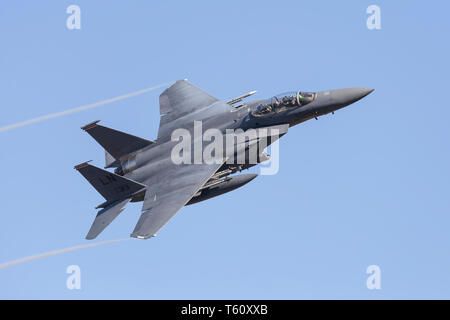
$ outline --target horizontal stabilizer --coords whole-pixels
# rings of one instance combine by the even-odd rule
[[[137,182],[91,165],[86,162],[74,167],[89,181],[89,183],[107,200],[107,204],[126,198],[146,188],[146,186]]]
[[[91,123],[86,125],[82,129],[89,133],[114,159],[120,160],[124,156],[150,145],[155,142],[148,140],[128,134],[123,132],[96,124],[100,121],[95,121]]]
[[[86,237],[87,241],[95,238],[115,219],[124,209],[126,205],[132,198],[129,198],[124,200],[113,203],[107,207],[99,211]]]

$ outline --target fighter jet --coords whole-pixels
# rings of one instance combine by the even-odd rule
[[[142,214],[130,237],[145,239],[156,236],[157,232],[184,206],[212,198],[239,188],[255,178],[257,174],[234,174],[269,159],[263,148],[253,148],[257,153],[256,161],[251,162],[247,153],[242,158],[243,162],[229,161],[231,155],[237,159],[264,138],[267,146],[286,134],[289,128],[305,121],[330,113],[354,103],[371,93],[374,89],[362,88],[341,89],[315,92],[306,92],[299,90],[278,95],[268,99],[242,102],[257,91],[253,91],[226,102],[218,99],[203,91],[185,80],[178,80],[159,96],[160,120],[157,140],[152,141],[100,125],[96,121],[81,127],[105,149],[105,169],[98,168],[87,162],[74,166],[104,198],[105,202],[97,206],[98,212],[85,239],[94,239],[123,211],[127,203],[143,201]],[[239,129],[245,133],[255,129],[266,134],[244,140],[240,144],[234,140],[224,148],[224,154],[214,161],[177,163],[174,159],[174,148],[184,139],[174,140],[173,133],[178,129],[184,129],[195,137],[189,141],[185,141],[188,150],[206,146],[202,136],[209,128],[223,133]],[[200,137],[195,135],[201,121]],[[113,172],[106,169],[114,168]]]

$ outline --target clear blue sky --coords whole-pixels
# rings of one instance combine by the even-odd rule
[[[256,299],[348,298],[367,299],[416,298],[450,298],[450,224],[449,73],[449,6],[448,2],[362,1],[163,1],[5,1],[0,6],[0,126],[87,104],[166,82],[185,78],[218,98],[228,99],[252,90],[258,90],[257,99],[292,90],[314,91],[346,87],[373,87],[376,92],[351,107],[295,127],[280,141],[281,165],[278,175],[261,177],[231,193],[184,209],[151,240],[134,240],[87,249],[22,264],[0,271],[0,298],[125,299],[217,298]],[[155,139],[159,122],[158,91],[96,109],[1,133],[0,263],[43,252],[86,243],[85,236],[96,213],[93,207],[103,200],[72,166],[92,158],[95,165],[103,166],[103,150],[79,127],[98,118],[105,125],[149,139]],[[140,214],[140,204],[131,204],[97,240],[128,238]],[[382,290],[366,289],[366,268],[373,263],[382,267]],[[373,3],[381,6],[381,31],[368,31],[366,8]],[[72,3],[81,7],[81,30],[66,29],[66,8]],[[73,264],[81,266],[81,290],[66,289],[66,267]]]

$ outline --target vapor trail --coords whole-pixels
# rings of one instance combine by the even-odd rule
[[[38,122],[47,120],[51,119],[90,109],[98,107],[107,104],[122,100],[149,92],[168,85],[168,83],[164,83],[156,86],[144,89],[123,95],[91,104],[86,105],[70,109],[60,112],[50,114],[42,116],[36,118],[13,124],[2,127],[0,127],[0,133],[31,124]]]
[[[82,249],[92,247],[98,246],[115,242],[119,242],[129,240],[132,238],[127,238],[125,239],[121,239],[111,240],[99,242],[91,243],[84,245],[80,245],[66,248],[52,251],[31,256],[30,256],[0,264],[0,269],[4,269],[10,267],[26,262],[43,258],[47,257],[61,254]]]

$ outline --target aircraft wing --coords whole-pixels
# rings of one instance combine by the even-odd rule
[[[195,120],[202,120],[214,115],[227,111],[232,109],[230,105],[214,97],[193,85],[186,80],[178,80],[161,94],[159,98],[161,119],[158,134],[158,139],[163,139],[169,137],[171,133],[174,129],[181,128]]]
[[[153,236],[183,207],[214,174],[224,162],[216,164],[176,164],[171,161],[171,149],[166,145],[171,145],[169,141],[173,130],[180,128],[184,128],[192,131],[194,121],[203,120],[215,115],[231,110],[231,106],[196,87],[186,80],[178,80],[160,95],[160,111],[161,117],[158,138],[161,147],[152,149],[148,157],[152,159],[142,173],[149,177],[143,182],[147,187],[141,216],[131,236],[138,238],[148,238]]]
[[[146,183],[148,186],[146,193],[142,210],[142,214],[131,236],[138,238],[148,238],[153,236],[185,205],[210,178],[218,169],[223,164],[184,164],[178,165],[172,164],[162,170],[156,171]]]

